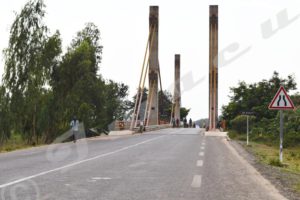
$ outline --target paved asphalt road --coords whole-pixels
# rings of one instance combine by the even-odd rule
[[[98,138],[78,141],[76,144],[72,143],[59,144],[8,153],[0,154],[0,200],[27,200],[31,199],[46,200],[75,199],[106,200],[243,200],[281,200],[285,199],[251,166],[237,154],[235,150],[224,137],[214,137],[206,136],[198,129],[166,129],[138,135],[104,139]]]

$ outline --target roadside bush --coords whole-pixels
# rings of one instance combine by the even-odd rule
[[[232,129],[238,132],[239,134],[247,132],[246,131],[246,116],[242,115],[240,115],[238,116],[232,120]]]
[[[228,136],[232,139],[243,141],[246,141],[246,134],[241,134],[234,130],[230,130],[228,133]]]
[[[253,134],[252,138],[251,136],[251,140],[252,140],[258,143],[265,144],[269,146],[273,146],[278,144],[279,140],[279,138],[277,138],[272,134]]]
[[[271,158],[269,161],[269,165],[279,167],[283,167],[283,165],[278,158]]]
[[[234,139],[238,138],[237,137],[237,132],[232,130],[231,129],[228,133],[229,138]]]
[[[293,133],[289,133],[284,135],[283,146],[286,147],[295,147],[300,145],[300,134]]]
[[[246,133],[247,129],[247,116],[245,115],[240,115],[238,116],[231,121],[231,125],[233,130],[237,131],[239,134]],[[255,118],[254,116],[249,116],[249,125],[252,126],[253,121],[254,123]]]

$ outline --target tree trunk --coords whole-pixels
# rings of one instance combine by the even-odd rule
[[[33,118],[32,127],[33,125],[32,130],[32,134],[33,132],[32,137],[34,141],[36,138],[36,141],[35,145],[37,145],[38,141],[38,137],[36,133],[36,103],[34,106]]]

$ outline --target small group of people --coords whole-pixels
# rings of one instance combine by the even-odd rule
[[[173,128],[178,127],[176,128],[180,127],[180,120],[177,118],[178,119],[172,118],[172,126]]]
[[[189,123],[186,118],[183,118],[183,127],[186,128],[195,128],[195,122],[194,124],[191,118],[189,120]],[[178,127],[180,127],[180,121],[177,117],[176,121],[175,118],[172,118],[172,122],[173,128]]]
[[[188,123],[186,118],[183,119],[184,125],[184,127],[187,128],[191,128],[195,127],[195,125],[190,117],[189,121]]]

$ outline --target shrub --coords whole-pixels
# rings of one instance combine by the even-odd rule
[[[279,167],[283,167],[283,165],[278,158],[272,158],[269,160],[269,164],[273,166]]]
[[[232,131],[232,130],[228,132],[228,134],[229,138],[234,139],[238,138],[237,137],[237,135],[236,131]]]
[[[298,134],[292,133],[288,133],[284,135],[283,144],[283,145],[285,148],[290,147],[296,147],[300,145],[300,135]]]
[[[244,133],[246,133],[247,129],[247,116],[245,115],[240,115],[238,116],[231,121],[231,125],[233,130],[237,131],[239,134]],[[255,118],[254,116],[249,116],[249,125],[252,126],[253,121],[254,123]]]

